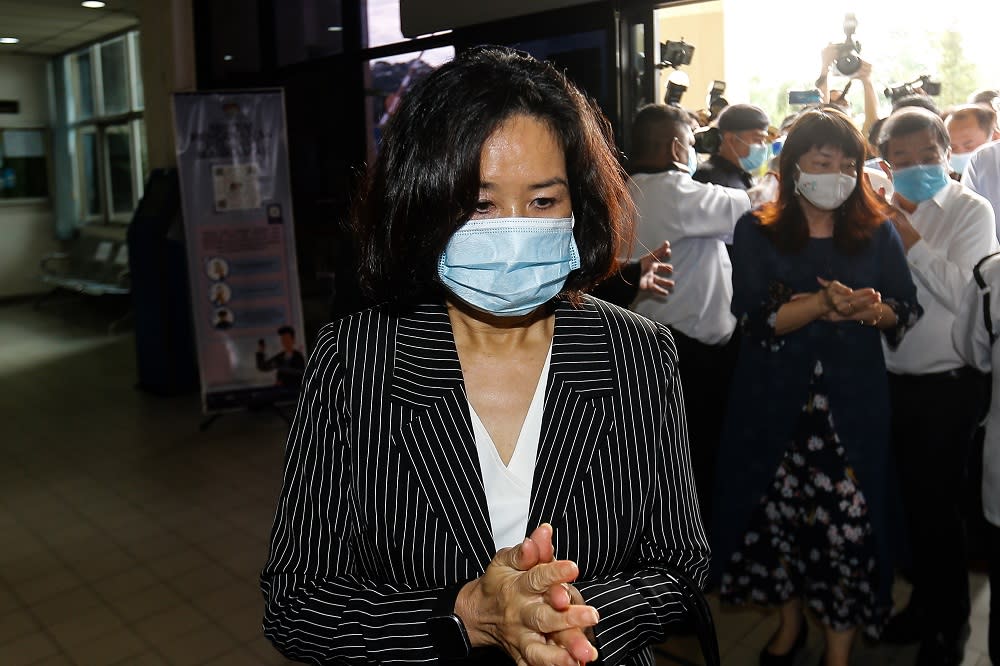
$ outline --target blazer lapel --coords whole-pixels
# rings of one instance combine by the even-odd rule
[[[562,301],[557,306],[549,382],[546,392],[542,430],[533,481],[531,507],[529,512],[528,531],[543,522],[552,522],[564,513],[569,501],[587,469],[598,444],[604,440],[611,424],[606,401],[614,392],[610,350],[605,329],[606,325],[593,304],[586,300],[577,308]]]
[[[459,360],[449,319],[444,306],[427,306],[401,315],[398,327],[389,399],[403,408],[399,429],[391,435],[393,443],[411,463],[422,490],[435,512],[439,514],[462,552],[483,571],[495,553],[486,498]]]

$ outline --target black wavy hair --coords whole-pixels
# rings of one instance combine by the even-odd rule
[[[437,273],[437,262],[453,233],[473,214],[479,193],[481,148],[487,139],[507,118],[523,114],[547,123],[564,151],[581,267],[570,274],[562,293],[572,300],[617,270],[621,249],[631,246],[634,206],[627,190],[626,176],[618,160],[610,125],[597,105],[550,64],[513,49],[491,46],[468,49],[421,80],[403,98],[386,127],[366,193],[357,203],[353,217],[359,260],[360,283],[367,295],[375,300],[409,304],[444,294]]]

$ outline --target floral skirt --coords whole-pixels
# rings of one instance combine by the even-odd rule
[[[862,626],[869,635],[877,639],[891,610],[876,603],[876,554],[866,500],[835,431],[823,379],[822,365],[817,362],[792,442],[784,454],[772,482],[753,515],[739,549],[733,553],[721,578],[720,595],[725,603],[776,606],[801,596],[824,624],[838,631]]]

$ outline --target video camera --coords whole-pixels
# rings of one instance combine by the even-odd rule
[[[655,66],[660,69],[670,67],[675,70],[668,79],[664,101],[666,105],[680,106],[680,99],[689,86],[689,78],[686,73],[680,70],[681,66],[691,63],[695,47],[684,42],[683,38],[679,41],[668,40],[660,44],[660,62]]]
[[[669,67],[678,68],[691,63],[695,47],[684,42],[683,38],[679,41],[674,41],[668,40],[660,44],[660,62],[657,66],[661,68]]]
[[[939,95],[941,91],[941,86],[940,82],[935,80],[929,74],[925,74],[912,81],[889,87],[884,90],[884,95],[893,103],[906,96],[916,94],[921,90],[928,95],[935,96]]]
[[[695,151],[699,154],[706,154],[710,155],[715,154],[719,150],[721,143],[721,134],[717,127],[713,126],[705,126],[694,131],[694,145]]]
[[[728,106],[729,102],[723,95],[727,84],[723,81],[717,80],[713,80],[706,98],[706,107],[709,113],[709,119],[714,120],[723,109]]]
[[[857,20],[854,13],[847,13],[844,18],[843,29],[845,36],[844,42],[836,45],[837,53],[834,64],[838,72],[845,77],[849,77],[858,71],[861,66],[861,59],[859,54],[861,47],[860,43],[854,40],[853,36],[857,26]]]

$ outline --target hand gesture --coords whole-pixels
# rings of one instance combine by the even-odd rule
[[[664,241],[662,245],[648,254],[640,260],[640,266],[641,274],[639,282],[639,290],[652,291],[667,296],[675,285],[674,281],[664,276],[671,275],[673,271],[672,265],[664,261],[670,257],[671,251],[669,241]]]
[[[780,187],[780,180],[779,175],[772,171],[768,171],[760,180],[757,184],[747,190],[747,194],[750,199],[752,207],[756,207],[776,200],[778,196]]]
[[[592,627],[587,627],[583,630],[577,629],[570,629],[553,633],[548,636],[548,643],[558,645],[573,654],[587,654],[592,650],[593,657],[582,661],[592,661],[598,658],[597,650],[593,649],[596,639]],[[558,611],[564,611],[575,605],[586,605],[582,595],[572,584],[564,583],[550,587],[545,596],[545,601],[553,608]],[[551,540],[553,531],[550,525],[543,524],[533,532],[530,538],[539,547],[540,557],[548,553],[548,559],[543,561],[551,561],[554,557],[554,548]],[[665,244],[669,253],[669,242]]]
[[[838,51],[838,44],[830,43],[821,51],[821,69],[820,74],[822,75],[827,73],[830,67],[835,61]]]
[[[890,219],[900,237],[906,251],[907,251],[918,241],[922,238],[920,234],[913,226],[909,219],[908,214],[913,212],[916,208],[916,204],[911,202],[897,192],[895,192],[892,199],[893,209],[890,215]]]
[[[861,59],[859,68],[850,78],[859,80],[863,82],[870,80],[872,69],[871,63]]]
[[[853,289],[835,280],[830,281],[817,277],[818,281],[822,288],[822,295],[829,309],[822,319],[835,322],[839,321],[852,320],[862,322],[866,319],[873,320],[879,316],[878,306],[881,302],[881,294],[872,288]]]
[[[597,609],[578,603],[560,604],[559,610],[548,601],[562,602],[553,589],[575,581],[579,571],[575,563],[567,560],[555,561],[551,538],[551,526],[541,525],[519,546],[498,551],[483,576],[464,587],[456,606],[457,612],[461,604],[464,609],[460,614],[465,621],[474,645],[498,645],[508,653],[519,666],[572,666],[597,659],[597,651],[582,633],[584,629],[598,624]]]
[[[598,651],[592,646],[597,641],[592,627],[588,627],[583,630],[577,629],[571,629],[552,633],[548,637],[549,642],[565,649],[572,654],[587,654],[587,650],[592,650],[592,658],[580,661],[595,661],[598,657]],[[584,605],[585,603],[581,593],[571,584],[566,584],[551,587],[545,597],[547,603],[553,608],[558,611],[566,610],[574,605]]]

